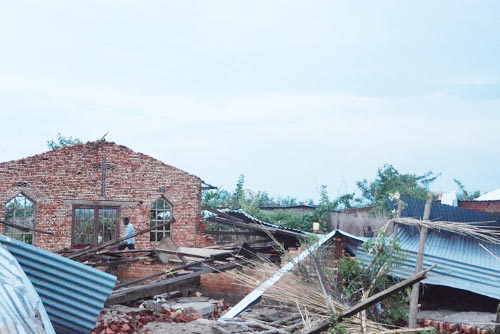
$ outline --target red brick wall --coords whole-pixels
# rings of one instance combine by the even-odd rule
[[[495,200],[497,201],[460,201],[458,202],[458,206],[463,209],[469,210],[480,211],[484,212],[500,214],[500,200]]]
[[[23,159],[0,164],[0,220],[4,219],[5,204],[12,198],[22,192],[36,203],[36,227],[42,230],[54,232],[55,236],[40,234],[35,235],[35,245],[48,250],[54,251],[71,246],[72,220],[72,210],[74,201],[81,200],[97,202],[106,201],[123,202],[120,211],[120,217],[129,216],[137,231],[148,228],[150,224],[150,205],[162,195],[173,205],[173,240],[179,246],[203,246],[208,243],[201,235],[200,231],[203,227],[203,221],[200,213],[201,203],[201,180],[197,177],[147,156],[111,142],[104,142],[89,150],[95,143],[90,143],[59,149]],[[106,159],[109,165],[115,166],[115,170],[107,172],[106,196],[101,198],[101,172],[93,169],[94,164],[101,164],[102,159]],[[149,240],[149,234],[136,237],[136,248],[149,248],[153,246]],[[28,187],[18,187],[18,182],[28,182]],[[160,192],[160,187],[165,187],[165,193]],[[135,202],[134,206],[124,202]],[[121,232],[124,227],[120,222]],[[87,151],[84,157],[77,161]],[[0,226],[1,233],[4,226]]]
[[[127,282],[148,276],[167,270],[173,267],[172,265],[157,263],[154,261],[140,261],[142,262],[129,263],[118,265],[118,268],[116,272],[113,272],[118,278],[122,283]],[[155,280],[159,278],[155,278]]]

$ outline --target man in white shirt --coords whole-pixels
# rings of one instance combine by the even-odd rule
[[[126,226],[125,231],[123,237],[126,237],[134,235],[134,227],[132,223],[130,221],[129,217],[124,217],[123,220],[124,225]],[[119,246],[119,250],[123,250],[127,248],[131,250],[135,249],[135,237],[131,237],[123,241],[123,243]]]

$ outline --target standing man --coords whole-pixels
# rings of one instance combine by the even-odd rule
[[[126,227],[123,237],[126,237],[134,235],[134,227],[132,223],[130,221],[129,217],[123,217],[123,222]],[[135,249],[135,237],[131,237],[123,241],[123,243],[119,246],[118,250],[123,250],[127,248],[131,250]]]

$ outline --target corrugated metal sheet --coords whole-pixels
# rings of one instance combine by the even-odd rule
[[[5,334],[55,334],[54,329],[38,294],[16,259],[4,246],[0,245],[0,333]]]
[[[278,229],[292,231],[298,233],[305,234],[309,234],[311,233],[307,232],[297,229],[284,226],[280,225],[273,224],[268,222],[262,221],[251,215],[242,209],[237,209],[239,210],[222,210],[220,211],[230,215],[243,220],[245,221],[248,220],[252,221],[254,223],[259,223],[263,225]]]
[[[480,243],[497,256],[500,256],[500,245],[487,243],[455,234],[447,233],[443,234],[429,229],[424,254],[424,268],[429,267],[434,264],[439,264],[436,268],[428,274],[423,284],[441,285],[469,291],[490,297],[500,299],[500,262],[479,245]],[[419,233],[416,228],[407,226],[400,226],[397,233],[398,243],[403,251],[399,255],[402,265],[392,270],[391,274],[401,278],[407,278],[414,274],[419,241]],[[364,252],[360,245],[356,256],[366,265],[370,263],[372,256]]]
[[[488,213],[469,210],[465,210],[460,208],[433,202],[432,205],[429,220],[451,221],[456,222],[482,222],[493,221],[500,225],[500,216]],[[419,219],[422,219],[425,205],[425,200],[422,200],[401,196],[401,200],[407,204],[401,213],[401,217],[407,217]],[[388,200],[389,206],[391,210],[397,210],[397,202]]]
[[[46,310],[57,333],[90,333],[93,329],[98,315],[103,307],[106,300],[111,293],[115,285],[116,277],[96,269],[28,244],[0,235],[0,241],[15,257],[30,280],[41,298]]]

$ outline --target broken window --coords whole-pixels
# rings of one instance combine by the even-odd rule
[[[5,206],[5,222],[26,227],[33,229],[35,228],[35,207],[34,202],[27,198],[24,194],[20,193],[9,201]],[[21,241],[31,244],[33,244],[34,238],[34,231],[25,231],[8,226],[5,226],[4,233],[8,236]]]
[[[151,205],[151,227],[161,224],[167,223],[172,221],[172,205],[163,197],[161,197]],[[150,234],[150,241],[157,242],[161,241],[165,237],[171,237],[171,224],[169,224],[160,228],[152,230]]]
[[[79,246],[101,244],[114,239],[118,237],[118,208],[102,207],[75,207],[73,214],[73,222],[74,226],[73,239],[73,246]]]

